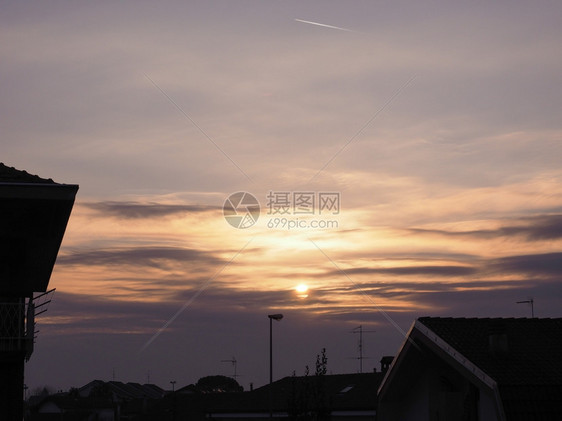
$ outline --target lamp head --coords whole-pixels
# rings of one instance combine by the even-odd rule
[[[279,321],[283,318],[283,314],[271,314],[273,315],[268,315],[268,318],[273,319],[277,321]]]

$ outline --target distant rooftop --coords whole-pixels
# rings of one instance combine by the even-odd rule
[[[0,163],[0,183],[26,183],[49,184],[57,184],[51,179],[46,179],[42,178],[37,175],[30,174],[26,171],[17,169],[12,167],[9,167],[2,163]]]
[[[216,412],[269,412],[269,392],[271,389],[272,406],[275,411],[288,411],[291,400],[297,399],[298,393],[313,393],[314,387],[321,380],[323,390],[333,410],[374,410],[376,406],[376,391],[382,380],[385,373],[377,372],[371,373],[337,374],[321,376],[289,376],[276,381],[271,384],[265,385],[252,391],[239,394],[233,394],[231,400],[223,402],[224,406],[215,408]]]
[[[94,380],[78,389],[81,396],[86,397],[91,396],[92,393],[100,390],[110,392],[116,398],[121,400],[145,398],[158,399],[164,395],[164,390],[153,384],[146,384],[132,383],[134,382],[125,383],[117,381],[110,381]]]

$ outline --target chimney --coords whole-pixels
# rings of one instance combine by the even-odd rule
[[[381,372],[384,373],[387,371],[391,364],[394,358],[393,356],[383,356],[381,360],[380,359],[381,368]]]

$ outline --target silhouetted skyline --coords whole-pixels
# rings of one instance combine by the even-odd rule
[[[492,317],[531,317],[530,305],[516,303],[533,298],[535,317],[560,317],[562,260],[561,105],[560,4],[528,4],[452,5],[446,2],[338,3],[296,2],[145,2],[50,4],[39,2],[4,5],[0,20],[3,39],[0,108],[2,130],[0,162],[56,181],[81,185],[49,286],[58,288],[46,313],[37,318],[39,332],[34,354],[26,369],[26,385],[67,389],[96,379],[128,381],[180,387],[212,374],[231,375],[232,367],[221,361],[236,358],[240,385],[266,385],[269,375],[269,314],[283,313],[283,321],[274,324],[274,380],[303,370],[326,347],[329,373],[351,373],[359,371],[356,326],[377,332],[364,337],[363,372],[378,366],[382,355],[395,355],[413,321],[420,316]],[[223,204],[235,192],[248,192],[256,198],[262,210],[238,227],[224,218]]]

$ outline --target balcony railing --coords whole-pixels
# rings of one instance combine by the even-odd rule
[[[0,302],[0,352],[15,352],[20,351],[29,352],[33,346],[33,315],[29,316],[29,309],[28,304],[22,300],[18,302]]]

